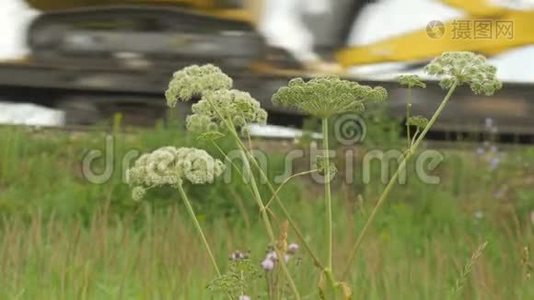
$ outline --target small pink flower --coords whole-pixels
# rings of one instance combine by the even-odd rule
[[[251,298],[249,296],[245,295],[241,295],[239,298],[239,300],[251,300]]]
[[[277,253],[275,251],[271,251],[267,254],[266,259],[272,260],[274,262],[278,260]]]
[[[295,243],[292,243],[288,245],[288,250],[286,251],[290,254],[295,254],[299,249],[299,245]]]
[[[266,271],[272,271],[274,268],[275,263],[274,262],[272,259],[267,258],[261,262],[261,267]]]

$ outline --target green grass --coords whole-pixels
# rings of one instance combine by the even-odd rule
[[[69,133],[1,128],[0,137],[0,299],[223,299],[222,295],[209,292],[206,287],[215,274],[175,191],[165,189],[150,193],[145,203],[131,202],[128,187],[122,183],[120,159],[115,161],[115,172],[109,181],[100,185],[87,183],[80,170],[81,159],[89,149],[104,149],[105,133]],[[534,150],[530,148],[509,149],[497,170],[489,171],[488,162],[476,155],[472,146],[465,146],[463,150],[445,151],[446,159],[436,172],[443,179],[439,185],[427,185],[410,176],[407,185],[397,186],[377,219],[347,280],[353,289],[355,299],[447,299],[475,249],[488,240],[488,245],[465,278],[465,285],[458,295],[459,299],[534,299],[534,282],[527,280],[520,254],[524,246],[534,249],[534,225],[530,215],[534,210]],[[251,260],[258,264],[263,259],[268,242],[255,205],[246,187],[235,177],[231,184],[217,183],[212,186],[188,190],[219,262],[226,269],[229,255],[234,250],[251,250]],[[376,175],[372,184],[363,185],[357,171],[356,184],[350,185],[334,184],[334,264],[342,270],[350,248],[383,186]],[[321,187],[304,177],[282,189],[282,197],[311,244],[325,258],[326,253],[324,245],[325,223]],[[114,152],[120,158],[130,149],[148,151],[167,144],[199,146],[199,142],[179,131],[156,129],[116,135]],[[306,299],[319,299],[315,286],[319,276],[308,257],[302,252],[289,263],[299,287]],[[283,152],[280,145],[258,144],[270,151],[270,175],[283,170]],[[255,299],[263,299],[266,281],[260,278],[252,282],[247,293]],[[208,151],[217,156],[217,152],[210,146]],[[289,241],[297,241],[291,231]],[[261,190],[268,198],[268,189]]]

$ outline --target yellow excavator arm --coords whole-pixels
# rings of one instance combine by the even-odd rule
[[[342,49],[336,53],[336,60],[344,67],[375,63],[413,61],[426,60],[446,51],[472,51],[482,53],[491,56],[518,47],[534,44],[534,10],[518,10],[492,5],[486,0],[442,0],[447,4],[464,11],[467,15],[461,19],[444,22],[437,22],[430,24],[425,28],[386,39],[370,44]]]

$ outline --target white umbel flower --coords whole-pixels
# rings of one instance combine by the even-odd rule
[[[433,60],[425,67],[425,71],[429,74],[441,77],[440,84],[442,88],[449,89],[455,81],[459,85],[468,84],[470,88],[475,94],[484,94],[488,96],[492,95],[498,90],[502,88],[502,83],[496,78],[496,68],[488,63],[484,56],[465,51],[461,52],[446,52]]]
[[[261,108],[260,103],[248,93],[233,89],[234,90],[221,90],[205,93],[200,101],[192,106],[192,115],[188,116],[186,123],[189,131],[200,133],[214,131],[224,131],[229,121],[236,129],[241,129],[253,123],[262,124],[266,124],[267,118],[267,112]]]
[[[168,185],[175,186],[182,183],[185,180],[193,184],[202,184],[211,183],[224,171],[224,166],[222,162],[210,156],[206,151],[194,148],[179,148],[168,146],[156,150],[151,153],[142,155],[127,172],[127,183],[134,187],[132,191],[132,197],[138,201],[142,199],[145,193],[148,188],[163,186]]]
[[[167,101],[167,105],[170,107],[174,107],[178,101],[188,101],[195,97],[201,97],[205,92],[231,88],[233,83],[232,79],[225,74],[217,67],[210,64],[201,66],[195,65],[184,68],[174,73],[165,94]]]

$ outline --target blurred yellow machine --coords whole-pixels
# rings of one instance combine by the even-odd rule
[[[271,95],[291,77],[334,73],[363,82],[385,86],[391,93],[389,113],[399,119],[405,116],[406,91],[397,87],[394,72],[416,72],[430,59],[445,51],[469,50],[490,56],[506,53],[494,58],[512,57],[516,64],[507,74],[523,71],[530,75],[508,80],[503,90],[495,97],[474,96],[462,87],[455,96],[462,101],[452,101],[434,128],[438,131],[472,132],[489,116],[499,124],[500,133],[534,135],[534,91],[533,86],[534,74],[524,64],[532,63],[528,50],[534,43],[534,11],[531,5],[517,5],[520,1],[492,0],[420,0],[404,1],[342,0],[23,0],[41,12],[32,22],[27,33],[27,43],[31,52],[24,62],[0,62],[0,98],[30,100],[66,111],[67,124],[92,124],[117,111],[138,110],[142,118],[155,119],[163,116],[165,112],[160,97],[174,71],[190,64],[215,63],[234,79],[234,85],[253,94],[270,113],[270,123],[292,124],[302,116],[293,111],[273,106],[270,100]],[[429,115],[440,101],[442,93],[437,85],[429,84],[427,89],[414,93],[414,114]],[[328,18],[313,16],[307,19],[289,14],[287,9],[303,8],[308,14],[312,3],[328,3],[330,11]],[[306,40],[306,50],[317,51],[312,55],[304,55],[283,43],[297,40],[302,29],[314,37]],[[479,36],[467,36],[466,26],[479,25]],[[442,20],[426,20],[428,16],[443,17],[443,11],[450,14]],[[414,13],[405,15],[395,9],[411,10],[413,4]],[[488,25],[503,25],[492,29],[488,37]],[[275,17],[273,11],[280,8],[281,18]],[[366,69],[378,69],[378,73],[365,73]],[[403,19],[419,16],[424,20],[409,20]],[[184,115],[189,108],[184,106],[180,111]],[[431,11],[431,7],[438,7],[439,12]],[[512,64],[505,63],[501,71]],[[410,23],[402,28],[397,24]]]
[[[259,4],[261,0],[246,0],[243,4],[235,5],[236,1],[214,0],[67,0],[27,0],[27,3],[36,9],[44,12],[48,12],[69,9],[96,7],[115,6],[140,5],[159,6],[175,6],[188,8],[223,18],[246,21],[253,21]]]
[[[262,3],[269,0],[86,0],[26,0],[29,4],[40,11],[52,13],[61,12],[59,16],[46,14],[35,23],[30,34],[30,45],[38,54],[42,51],[50,53],[50,46],[65,53],[83,51],[76,46],[87,46],[89,42],[77,31],[79,38],[61,39],[70,43],[63,48],[57,42],[59,33],[66,34],[57,29],[67,24],[81,26],[87,25],[89,21],[93,21],[92,26],[106,27],[104,19],[120,21],[109,27],[129,26],[128,30],[143,30],[152,25],[163,31],[175,32],[185,29],[174,26],[177,22],[173,15],[161,13],[172,8],[181,8],[189,20],[193,16],[213,18],[213,20],[228,20],[228,23],[215,22],[218,30],[228,26],[230,30],[235,29],[235,23],[256,24],[261,14]],[[513,38],[496,39],[492,38],[466,40],[447,35],[437,38],[430,36],[433,32],[438,35],[440,31],[452,32],[455,25],[453,21],[437,24],[361,46],[336,49],[333,56],[338,63],[345,67],[357,65],[387,62],[403,62],[424,61],[445,51],[466,50],[478,52],[491,56],[518,47],[534,44],[534,10],[517,9],[497,5],[495,1],[485,0],[441,0],[445,4],[463,11],[466,15],[461,19],[465,21],[475,20],[496,22],[513,20],[514,24]],[[371,1],[338,1],[348,6],[347,14],[339,18],[340,22],[352,24],[359,10]],[[85,50],[102,51],[106,48],[104,40],[111,42],[109,50],[119,50],[117,46],[101,32],[92,39],[100,41],[99,46],[94,45]],[[150,50],[151,54],[168,51],[151,44],[155,49]],[[348,32],[341,36],[345,41],[340,41],[337,45],[343,45],[347,38]],[[129,18],[129,25],[119,24]],[[138,38],[139,43],[147,42],[147,39]],[[206,30],[215,23],[209,21]],[[192,30],[199,32],[200,26]],[[197,47],[194,57],[198,56]],[[303,68],[314,67],[303,65]],[[135,14],[130,9],[135,9]],[[240,36],[244,38],[251,36]]]

